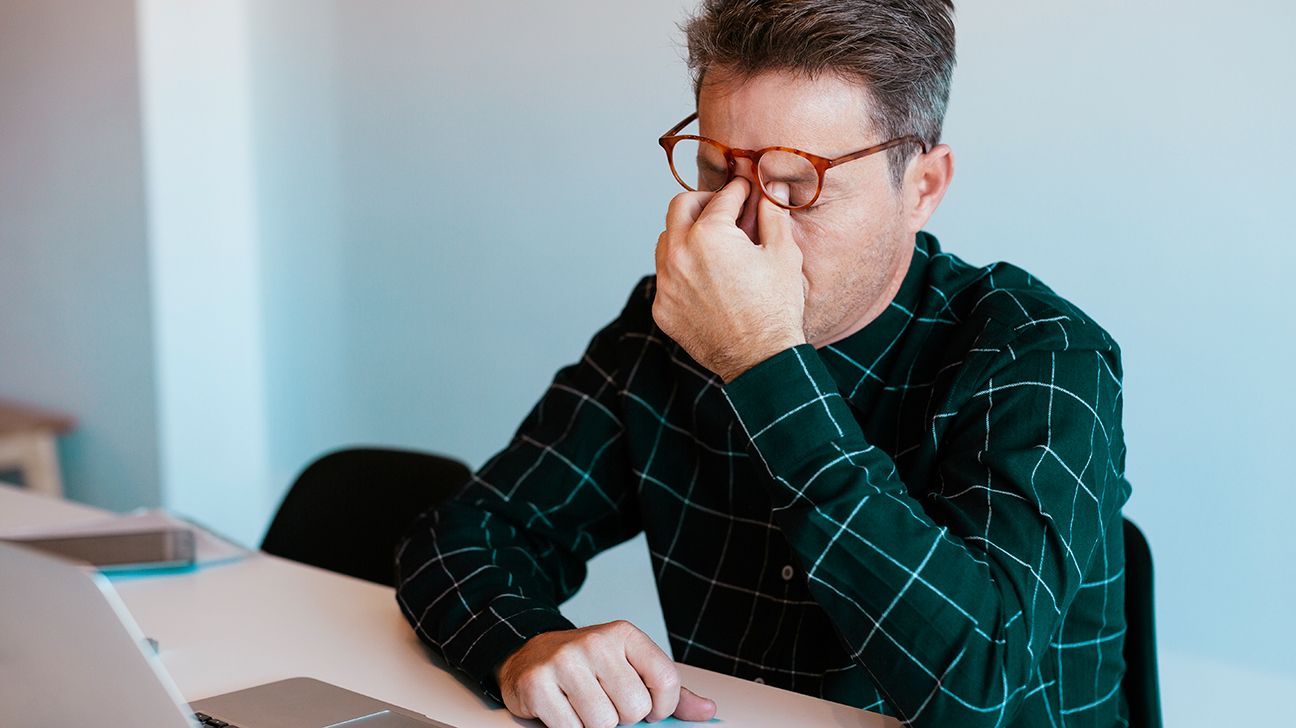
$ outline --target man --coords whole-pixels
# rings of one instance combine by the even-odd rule
[[[677,178],[689,189],[671,200],[656,251],[656,274],[639,282],[618,318],[596,334],[581,360],[563,369],[505,449],[490,459],[452,501],[420,517],[400,549],[398,602],[420,637],[519,717],[537,717],[551,728],[713,717],[718,706],[682,687],[671,657],[625,621],[576,629],[556,608],[579,588],[590,556],[645,531],[675,660],[899,717],[915,725],[966,726],[1112,725],[1124,723],[1121,505],[1126,501],[1119,348],[1093,320],[1021,269],[1001,263],[978,269],[945,252],[923,227],[941,201],[954,171],[950,148],[938,141],[955,57],[950,0],[758,2],[707,0],[686,28],[700,128],[662,138]]]

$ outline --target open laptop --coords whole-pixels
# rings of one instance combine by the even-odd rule
[[[91,568],[9,543],[0,543],[0,725],[30,728],[63,728],[76,725],[119,725],[164,728],[222,727],[237,728],[407,728],[424,727],[453,728],[420,714],[311,678],[293,678],[200,700],[188,706],[108,580]]]

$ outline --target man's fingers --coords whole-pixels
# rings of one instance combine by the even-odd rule
[[[791,241],[790,211],[779,206],[762,196],[760,200],[757,215],[760,233],[759,237],[763,244],[773,241],[778,243]],[[788,200],[789,189],[787,184],[782,182],[772,182],[769,188],[770,193],[786,204]]]
[[[645,718],[650,722],[658,721],[670,716],[674,713],[678,705],[680,690],[678,671],[672,659],[645,634],[639,632],[626,640],[626,659],[638,674],[651,696],[652,708]]]
[[[744,176],[736,176],[727,184],[715,193],[697,218],[698,223],[714,216],[729,225],[734,225],[742,212],[744,202],[750,192],[750,183]]]
[[[572,707],[586,728],[609,728],[618,724],[618,712],[603,687],[592,672],[583,669],[578,672],[563,677],[559,682],[559,686],[566,695]]]
[[[668,206],[666,218],[666,225],[668,230],[679,228],[686,230],[696,221],[708,203],[717,193],[708,191],[681,192],[674,196]]]
[[[715,716],[717,707],[714,701],[697,695],[686,688],[680,687],[679,702],[673,715],[676,719],[687,721],[707,721]]]
[[[616,710],[620,723],[628,725],[637,723],[651,712],[653,703],[649,692],[640,676],[623,658],[615,657],[599,668],[598,678],[606,694],[611,700]]]
[[[582,723],[565,694],[560,690],[555,682],[549,681],[546,685],[537,689],[535,694],[527,700],[525,706],[526,712],[542,721],[549,728],[581,728]]]
[[[655,268],[659,275],[662,273],[663,264],[667,250],[667,245],[669,242],[669,232],[663,231],[659,236],[654,252],[655,262]]]

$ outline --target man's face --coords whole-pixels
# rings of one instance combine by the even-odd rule
[[[826,173],[823,191],[813,207],[790,212],[793,238],[803,253],[803,272],[808,282],[804,326],[807,342],[821,347],[853,332],[859,323],[885,307],[908,266],[915,232],[906,229],[901,193],[892,190],[886,151],[833,168]],[[833,158],[885,141],[872,131],[866,115],[867,97],[863,89],[827,74],[813,80],[781,72],[767,72],[742,81],[730,81],[714,68],[705,77],[698,104],[700,134],[730,146],[747,149],[786,146]],[[761,194],[750,159],[738,159],[737,173],[751,181],[751,191],[737,224],[754,242],[761,243],[756,213]]]

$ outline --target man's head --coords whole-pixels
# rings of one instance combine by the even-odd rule
[[[818,347],[849,335],[875,317],[895,293],[907,267],[914,234],[925,224],[941,200],[954,170],[948,145],[938,144],[955,60],[952,0],[802,0],[796,1],[704,0],[698,12],[684,24],[698,112],[699,134],[734,147],[753,149],[777,145],[793,147],[827,157],[835,157],[911,133],[927,141],[929,152],[908,144],[828,170],[820,198],[812,208],[791,212],[793,236],[805,256],[803,269],[810,286],[806,302],[805,334]],[[756,211],[760,192],[755,183],[739,224],[757,243]],[[737,173],[755,181],[755,172],[747,160],[739,160]]]

